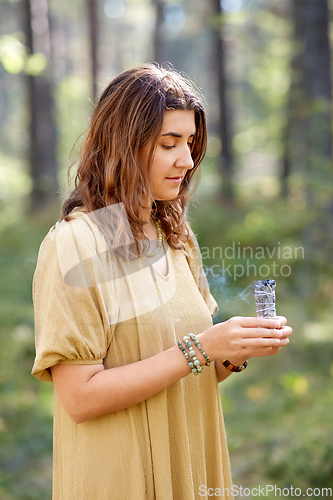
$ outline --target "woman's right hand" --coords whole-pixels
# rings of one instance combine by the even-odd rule
[[[275,354],[283,346],[288,345],[289,341],[288,337],[292,334],[292,329],[287,325],[287,319],[282,316],[272,319],[268,318],[250,317],[233,317],[224,322],[216,324],[211,327],[203,333],[197,336],[204,349],[211,361],[219,359],[224,360],[228,359],[233,365],[238,366],[242,365],[246,360],[252,357],[260,357]]]

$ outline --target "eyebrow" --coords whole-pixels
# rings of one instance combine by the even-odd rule
[[[169,131],[171,132],[168,132],[160,135],[164,137],[165,136],[171,136],[176,138],[180,138],[183,136],[175,132]],[[197,134],[195,133],[194,133],[189,136],[189,137],[193,137]]]

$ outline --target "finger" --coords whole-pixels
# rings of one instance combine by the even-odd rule
[[[286,318],[283,316],[278,316],[277,315],[276,320],[280,322],[282,327],[287,325],[287,318]]]
[[[279,319],[277,318],[270,318],[250,317],[239,317],[235,318],[231,318],[233,319],[237,319],[241,327],[248,328],[259,327],[275,329],[273,328],[281,328],[281,323]]]
[[[268,354],[268,355],[272,355],[276,354],[280,351],[281,347],[274,347],[276,348],[272,348]]]
[[[256,349],[255,352],[250,356],[253,357],[260,357],[271,356],[278,353],[280,351],[280,347],[272,347],[274,348],[270,348]]]
[[[239,345],[240,347],[245,348],[247,347],[250,348],[275,347],[279,347],[283,346],[288,345],[289,341],[288,337],[283,339],[275,338],[264,338],[260,337],[262,338],[244,338],[240,340]]]
[[[280,330],[282,337],[289,337],[293,332],[292,328],[288,326],[284,327]]]
[[[254,357],[258,357],[271,356],[278,353],[282,347],[278,346],[280,347],[254,347],[256,348],[251,347],[247,347],[243,348],[244,355],[243,353],[242,355],[243,359],[245,357],[249,358]]]
[[[274,353],[277,348],[267,347],[263,348],[261,348],[253,349],[251,353],[250,357],[261,357],[270,356]]]
[[[283,334],[281,329],[277,329],[263,328],[258,327],[256,328],[246,328],[242,329],[241,333],[241,337],[244,338],[280,338],[284,335]],[[288,330],[286,330],[286,333],[288,333]]]
[[[289,342],[289,338],[281,338],[280,341],[280,346],[284,346],[288,345],[290,341]]]

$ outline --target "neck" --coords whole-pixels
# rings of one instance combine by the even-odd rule
[[[142,211],[141,216],[142,220],[147,223],[149,224],[151,220],[151,210],[145,209],[146,210]]]
[[[143,209],[141,209],[140,216],[143,221],[149,224],[151,220],[151,213],[152,209],[153,201],[149,202],[144,204],[147,206]]]

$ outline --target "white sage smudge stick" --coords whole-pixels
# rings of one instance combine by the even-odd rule
[[[271,280],[259,281],[255,284],[254,291],[254,295],[256,307],[257,317],[276,318],[275,297],[275,293],[276,285],[275,281],[270,279]]]

